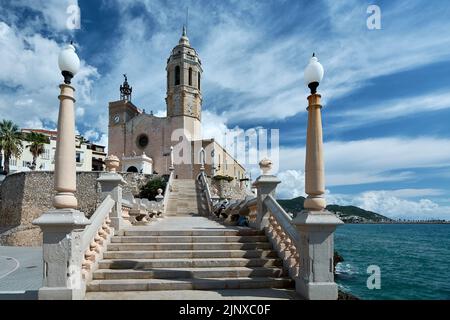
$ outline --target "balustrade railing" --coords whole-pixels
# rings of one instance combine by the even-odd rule
[[[298,276],[300,264],[300,258],[296,243],[299,243],[299,238],[300,236],[297,230],[291,223],[292,219],[290,216],[272,196],[273,195],[269,195],[264,199],[264,204],[268,210],[269,215],[267,233],[274,247],[277,251],[284,264],[284,267],[288,270],[290,277],[294,278]]]
[[[172,170],[171,169],[168,181],[164,192],[163,209],[163,213],[164,215],[167,211],[169,198],[171,192],[172,192],[174,176],[174,171]]]
[[[208,214],[213,214],[213,202],[212,197],[206,175],[204,172],[201,172],[200,175],[200,180],[206,197],[208,209]]]
[[[85,228],[81,234],[81,251],[84,255],[82,265],[82,272],[83,280],[87,281],[91,280],[94,269],[106,249],[106,245],[114,234],[114,230],[111,226],[110,214],[114,208],[115,202],[109,194],[103,201],[89,220],[90,220],[90,224]]]

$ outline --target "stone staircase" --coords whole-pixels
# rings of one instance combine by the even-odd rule
[[[203,199],[196,180],[190,179],[175,179],[173,182],[173,188],[171,193],[169,197],[168,206],[165,216],[183,216],[190,215],[198,213],[202,210],[201,205]]]
[[[292,279],[288,278],[282,268],[282,262],[279,258],[264,234],[255,230],[246,228],[233,230],[227,229],[197,230],[168,230],[164,231],[148,230],[132,230],[122,231],[122,235],[113,237],[93,277],[87,288],[88,294],[91,298],[97,293],[104,292],[151,291],[198,290],[259,289],[272,290],[276,288],[292,288],[294,285]]]

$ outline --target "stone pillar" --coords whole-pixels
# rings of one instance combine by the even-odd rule
[[[59,96],[60,104],[58,122],[58,131],[55,157],[54,188],[57,192],[53,200],[53,206],[58,209],[72,208],[77,209],[77,200],[74,195],[76,188],[76,154],[74,104],[75,103],[74,94],[75,89],[71,86],[67,84],[60,84],[61,92]]]
[[[97,181],[100,183],[102,192],[102,200],[106,198],[109,194],[115,202],[115,205],[110,215],[111,225],[114,229],[116,234],[118,234],[120,230],[124,228],[125,223],[122,214],[122,186],[126,184],[126,182],[121,175],[117,173],[120,163],[118,157],[111,155],[106,158],[105,160],[107,172],[101,174]]]
[[[305,180],[305,191],[308,196],[304,203],[305,210],[318,211],[324,210],[326,206],[326,202],[323,196],[325,192],[324,170],[323,149],[322,124],[321,117],[321,107],[320,100],[321,96],[318,94],[313,94],[308,97],[308,122],[306,144]]]
[[[300,236],[296,247],[300,257],[300,271],[299,276],[296,280],[296,290],[299,294],[307,299],[314,300],[336,300],[338,297],[338,290],[337,285],[334,281],[334,267],[333,263],[334,249],[334,231],[338,226],[344,223],[332,213],[327,211],[318,212],[304,211],[295,217],[292,223],[297,229]]]
[[[275,196],[276,187],[281,181],[275,176],[269,174],[272,167],[272,162],[267,159],[263,159],[259,164],[262,171],[262,175],[256,179],[254,185],[257,190],[257,215],[255,223],[255,227],[259,230],[264,230],[269,225],[268,219],[269,217],[267,209],[263,202],[268,195]]]
[[[200,162],[201,164],[200,171],[203,172],[205,171],[205,151],[203,147],[202,146],[200,153]]]
[[[53,200],[54,209],[46,212],[32,223],[41,227],[43,235],[43,286],[39,291],[39,300],[50,300],[55,299],[62,300],[83,299],[85,288],[81,271],[83,255],[81,244],[81,231],[90,223],[83,213],[77,210],[77,200],[74,195],[76,188],[75,139],[74,96],[73,98],[74,88],[66,84],[60,84],[61,93],[59,97],[60,102],[58,124],[58,134],[55,159],[54,186],[56,194]]]
[[[333,263],[334,249],[334,232],[336,227],[344,223],[334,214],[325,210],[326,202],[323,196],[325,192],[324,178],[323,149],[321,114],[320,95],[314,93],[308,97],[309,104],[308,111],[308,121],[306,154],[305,189],[308,196],[304,204],[304,210],[293,219],[292,223],[298,231],[300,235],[296,245],[300,258],[300,265],[299,276],[296,280],[296,291],[306,299],[315,300],[336,300],[338,296],[338,289],[334,279],[334,267]]]

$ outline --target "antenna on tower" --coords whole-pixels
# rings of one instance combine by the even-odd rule
[[[189,15],[189,7],[187,7],[186,10],[186,20],[185,24],[186,26],[186,30],[190,30],[188,29]]]

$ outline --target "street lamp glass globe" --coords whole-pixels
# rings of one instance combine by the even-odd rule
[[[60,52],[58,60],[59,67],[62,72],[68,72],[72,74],[73,77],[79,70],[80,68],[80,60],[75,51],[75,47],[73,45],[69,44]]]
[[[320,83],[322,80],[324,75],[324,71],[323,66],[319,63],[317,57],[314,56],[311,58],[309,63],[304,72],[304,74],[305,84],[308,85],[312,83]]]

